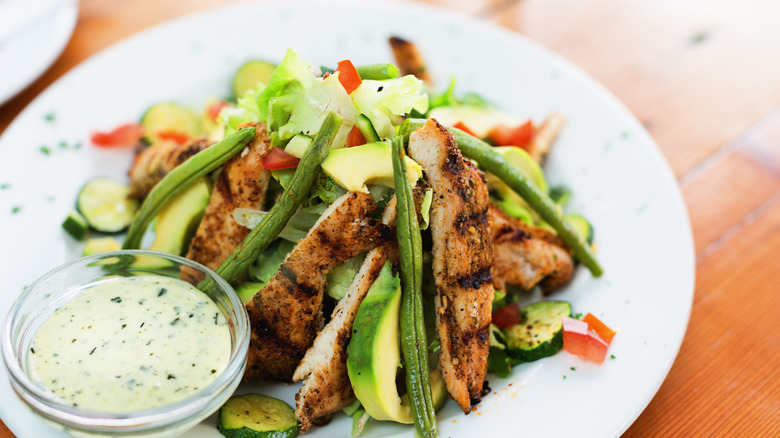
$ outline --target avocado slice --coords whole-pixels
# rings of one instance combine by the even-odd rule
[[[352,192],[360,192],[369,193],[366,184],[375,184],[394,188],[390,145],[382,142],[373,142],[358,146],[332,150],[322,163],[322,170],[342,187]],[[405,157],[410,184],[414,185],[422,176],[422,167],[409,157]]]
[[[487,173],[486,176],[489,190],[498,192],[503,200],[502,206],[507,213],[514,217],[520,217],[530,223],[542,220],[535,211],[527,204],[525,200],[502,181],[494,175]],[[546,193],[550,190],[545,177],[540,165],[524,149],[513,146],[502,146],[492,148],[497,152],[514,165],[527,176],[530,181],[539,188],[542,192]]]
[[[210,197],[210,187],[208,181],[205,176],[171,200],[162,210],[157,217],[154,241],[149,249],[176,255],[182,255],[186,250],[203,216]]]
[[[399,317],[401,296],[400,280],[398,276],[393,274],[391,264],[387,261],[359,307],[353,326],[353,333],[347,349],[347,369],[355,395],[369,415],[376,420],[387,420],[407,424],[413,423],[408,395],[399,396],[396,384],[396,377],[401,362],[400,347],[400,321]],[[447,398],[446,387],[438,370],[430,372],[434,405],[437,409],[443,405]]]

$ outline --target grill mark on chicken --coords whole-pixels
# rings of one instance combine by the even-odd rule
[[[212,145],[214,143],[208,141],[204,138],[196,138],[182,145],[172,141],[161,142],[153,146],[147,147],[142,150],[135,156],[134,161],[128,173],[130,180],[130,196],[142,199],[148,194],[150,190],[172,170],[194,155]]]
[[[235,249],[249,233],[249,229],[238,224],[232,214],[234,209],[241,208],[260,209],[265,199],[270,176],[270,172],[262,167],[261,161],[270,148],[264,124],[256,125],[256,134],[251,145],[229,160],[224,166],[215,184],[203,218],[190,245],[187,257],[215,270]]]
[[[492,232],[494,253],[493,268],[494,286],[498,289],[505,289],[506,284],[517,285],[529,290],[538,284],[547,292],[568,282],[573,274],[574,265],[570,250],[560,238],[547,230],[527,224],[519,219],[511,218],[498,207],[491,203],[488,210],[488,218]]]
[[[277,272],[246,306],[250,318],[251,336],[245,380],[271,380],[290,381],[297,366],[314,341],[323,324],[321,309],[327,273],[344,261],[364,251],[370,250],[384,243],[391,234],[387,226],[365,216],[377,207],[368,193],[346,193],[335,201],[323,214],[308,233],[288,255]]]
[[[450,394],[465,413],[470,413],[472,401],[480,399],[486,373],[489,344],[489,325],[491,321],[491,307],[494,291],[490,276],[492,261],[492,238],[486,216],[489,200],[484,177],[471,163],[462,157],[452,136],[434,120],[430,121],[410,135],[409,155],[421,165],[434,192],[430,215],[430,223],[433,240],[433,270],[437,293],[435,298],[438,333],[442,348],[439,358],[439,367]]]

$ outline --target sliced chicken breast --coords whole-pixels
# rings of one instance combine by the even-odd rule
[[[547,230],[527,224],[521,220],[509,217],[498,207],[491,203],[487,213],[493,240],[493,267],[492,271],[495,288],[504,290],[507,284],[516,285],[529,290],[538,284],[547,292],[568,282],[572,276],[574,265],[570,250],[560,238]]]
[[[480,401],[486,372],[489,346],[489,326],[491,322],[491,305],[494,293],[491,274],[492,256],[492,240],[487,217],[489,199],[485,176],[469,161],[464,159],[450,133],[433,119],[410,135],[409,155],[421,165],[434,192],[430,215],[430,224],[433,241],[433,271],[437,294],[435,299],[438,332],[441,345],[439,367],[450,395],[467,414],[472,406]]]
[[[266,135],[265,125],[256,125],[256,134],[252,143],[225,164],[212,190],[212,194],[202,220],[190,245],[187,257],[215,270],[235,249],[249,233],[249,229],[238,224],[234,219],[232,214],[234,209],[239,208],[260,209],[265,199],[271,171],[264,169],[261,163],[269,148],[269,140]]]
[[[145,197],[151,189],[173,169],[194,155],[213,144],[204,138],[196,138],[182,145],[172,141],[163,142],[146,148],[137,154],[128,173],[130,180],[130,196],[141,199]]]

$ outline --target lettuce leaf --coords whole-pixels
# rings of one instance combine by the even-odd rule
[[[344,120],[333,143],[334,148],[343,146],[358,114],[357,109],[339,81],[337,75],[330,75],[325,79],[315,77],[309,67],[294,50],[288,49],[287,53],[274,72],[264,90],[256,96],[257,113],[260,120],[267,122],[270,130],[276,132],[279,141],[285,141],[300,133],[312,136],[316,135],[328,113],[333,110]]]
[[[361,84],[352,94],[352,100],[360,113],[365,114],[371,122],[379,137],[383,139],[392,137],[396,134],[394,126],[399,124],[403,115],[410,113],[413,109],[424,114],[428,108],[428,96],[423,90],[423,83],[411,74],[397,79],[386,81],[364,80]]]

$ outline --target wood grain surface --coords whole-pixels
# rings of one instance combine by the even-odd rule
[[[656,396],[624,436],[635,437],[715,436],[722,437],[780,437],[780,256],[780,27],[780,3],[768,0],[654,0],[429,0],[425,1],[489,20],[525,35],[570,59],[598,80],[628,106],[656,140],[679,181],[690,213],[697,256],[697,273],[695,297],[689,327],[677,359]],[[77,28],[63,54],[41,78],[0,109],[0,134],[32,99],[65,72],[103,48],[146,27],[192,11],[224,3],[217,0],[135,0],[127,3],[110,0],[81,0]],[[0,422],[0,438],[10,438],[14,435]]]

